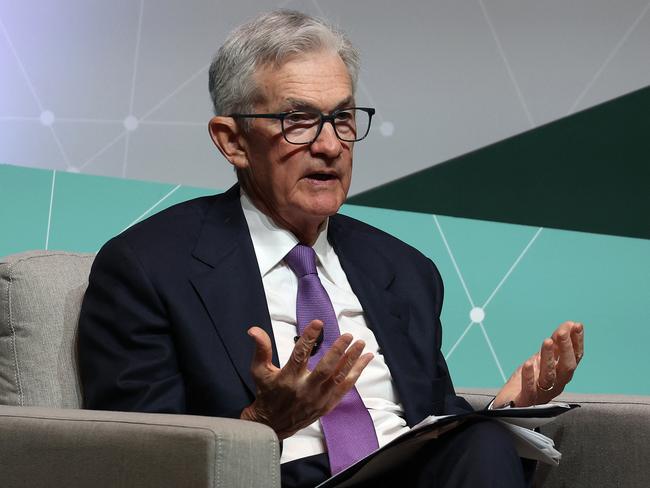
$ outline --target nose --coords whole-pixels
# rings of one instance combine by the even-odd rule
[[[342,148],[341,142],[335,132],[334,127],[331,122],[326,121],[323,126],[320,133],[314,142],[310,146],[311,154],[320,154],[330,158],[334,158],[340,155]]]

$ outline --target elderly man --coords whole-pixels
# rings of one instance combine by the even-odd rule
[[[236,170],[239,183],[222,195],[197,199],[165,210],[107,242],[95,260],[80,320],[80,364],[87,408],[227,416],[265,423],[273,428],[283,443],[282,460],[283,486],[313,486],[409,429],[427,415],[465,411],[470,406],[455,394],[441,350],[442,281],[433,263],[413,248],[372,227],[337,214],[350,188],[354,145],[368,134],[374,109],[356,106],[354,95],[359,56],[344,35],[325,23],[298,12],[277,10],[236,29],[220,49],[210,69],[210,90],[216,115],[208,125],[212,140]],[[376,484],[418,486],[522,486],[522,467],[507,434],[494,422],[475,423],[438,440]],[[583,354],[583,325],[567,321],[517,370],[492,403],[496,407],[512,403],[519,406],[547,402],[563,390]]]

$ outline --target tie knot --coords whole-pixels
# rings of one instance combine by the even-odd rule
[[[285,261],[292,270],[297,276],[299,278],[309,274],[317,274],[316,267],[316,255],[314,250],[309,246],[298,244],[284,257]]]

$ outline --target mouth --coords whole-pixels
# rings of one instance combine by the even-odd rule
[[[305,178],[306,178],[313,181],[329,181],[337,179],[336,175],[332,173],[314,172],[315,173],[310,173],[305,176]]]

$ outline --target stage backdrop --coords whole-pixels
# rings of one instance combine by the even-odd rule
[[[235,178],[213,147],[205,128],[212,113],[207,88],[207,70],[212,57],[231,29],[262,11],[286,7],[325,17],[345,29],[362,53],[362,68],[357,96],[358,104],[376,107],[377,113],[370,138],[357,148],[353,195],[650,85],[648,50],[650,43],[650,0],[183,0],[0,0],[0,163],[215,188],[228,188]]]
[[[386,230],[421,250],[437,263],[445,282],[445,303],[443,311],[444,350],[457,386],[498,387],[521,361],[534,352],[544,337],[565,319],[584,321],[587,327],[586,356],[569,390],[577,392],[650,394],[647,346],[650,338],[650,240],[605,235],[475,220],[431,214],[347,205],[342,212]],[[172,204],[214,191],[191,187],[0,165],[0,256],[30,249],[50,249],[96,252],[107,239],[140,220]]]
[[[357,102],[378,110],[369,138],[355,147],[355,168],[350,203],[343,211],[385,229],[412,244],[436,261],[445,279],[444,350],[458,386],[498,386],[562,319],[582,320],[587,326],[587,352],[571,391],[650,394],[650,365],[646,351],[650,338],[650,134],[649,0],[455,0],[218,0],[0,0],[0,256],[29,249],[59,249],[94,252],[109,238],[139,220],[175,202],[229,188],[235,175],[210,142],[206,126],[211,114],[206,78],[210,59],[231,29],[263,10],[287,7],[326,17],[346,30],[363,54]]]

